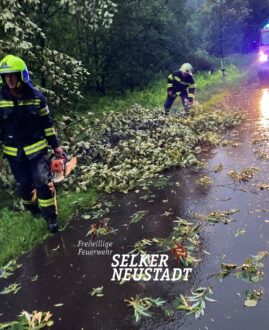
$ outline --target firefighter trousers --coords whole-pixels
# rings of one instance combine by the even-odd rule
[[[169,95],[167,95],[167,98],[164,104],[164,109],[168,111],[172,107],[173,103],[178,95],[179,94],[175,94],[171,96]],[[187,97],[187,93],[183,91],[179,95],[182,101],[183,107],[184,105],[184,101]]]
[[[46,221],[56,219],[57,215],[56,192],[51,180],[50,163],[46,155],[44,154],[36,158],[30,160],[26,157],[19,159],[8,158],[9,163],[16,182],[17,193],[22,199],[24,207],[34,213],[40,210],[43,217]]]

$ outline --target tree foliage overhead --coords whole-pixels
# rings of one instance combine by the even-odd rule
[[[199,9],[196,15],[192,30],[195,38],[195,42],[194,46],[197,47],[202,44],[204,49],[213,55],[222,56],[231,53],[241,51],[243,47],[242,42],[246,25],[246,21],[250,12],[248,5],[248,0],[207,0]]]
[[[145,0],[126,0],[118,3],[118,11],[110,30],[105,32],[101,30],[90,36],[90,42],[93,46],[90,50],[90,63],[89,71],[93,68],[96,86],[103,90],[114,87],[118,90],[131,89],[137,86],[142,86],[153,79],[157,73],[163,70],[176,65],[186,56],[187,46],[187,40],[185,32],[185,28],[186,18],[184,14],[184,6],[183,1],[173,0],[168,1],[164,0],[149,1]]]
[[[107,28],[112,23],[111,18],[114,13],[109,12],[110,7],[116,5],[109,0],[93,0],[89,1],[85,0],[78,1],[68,0],[57,0],[44,2],[40,0],[26,0],[22,1],[10,0],[2,0],[0,4],[0,24],[1,32],[0,47],[2,51],[2,55],[9,53],[13,53],[25,58],[29,66],[35,73],[35,77],[39,77],[41,86],[46,93],[57,106],[70,103],[73,100],[81,97],[81,85],[86,79],[89,73],[79,59],[68,55],[64,52],[59,51],[50,47],[51,43],[46,34],[51,19],[56,15],[69,15],[80,22],[87,23],[87,27],[93,30],[97,29],[99,22]],[[64,30],[57,33],[64,33]]]

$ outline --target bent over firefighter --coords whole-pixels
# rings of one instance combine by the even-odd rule
[[[193,69],[190,63],[184,63],[179,69],[172,73],[168,76],[167,87],[167,98],[164,105],[164,114],[167,115],[171,107],[177,96],[180,96],[185,110],[187,111],[191,105],[194,99],[195,89],[195,82],[192,73]]]

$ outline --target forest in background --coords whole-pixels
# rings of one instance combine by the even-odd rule
[[[54,106],[63,111],[76,102],[83,95],[98,93],[102,95],[110,93],[121,94],[129,90],[142,89],[159,76],[177,68],[181,63],[187,61],[193,64],[195,71],[212,70],[220,66],[220,59],[228,54],[249,52],[251,48],[252,41],[257,40],[259,27],[268,17],[267,9],[269,1],[259,0],[209,0],[205,1],[195,0],[189,1],[175,0],[60,0],[2,0],[0,6],[0,56],[13,53],[23,57],[29,66],[35,83],[41,87]]]

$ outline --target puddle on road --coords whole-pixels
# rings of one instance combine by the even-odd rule
[[[265,259],[265,278],[258,284],[244,282],[232,274],[220,281],[211,275],[219,273],[221,262],[243,264],[246,258],[256,255],[260,251],[269,250],[269,213],[269,191],[259,189],[261,183],[269,185],[268,162],[267,156],[269,145],[269,92],[254,86],[249,86],[230,100],[235,109],[246,113],[246,121],[238,128],[227,133],[225,139],[234,141],[233,145],[221,146],[214,151],[215,156],[203,155],[208,158],[208,167],[198,172],[193,170],[169,171],[164,175],[169,178],[169,184],[162,188],[151,188],[150,193],[142,190],[125,194],[112,194],[109,199],[113,206],[102,218],[110,218],[109,223],[114,229],[118,229],[117,233],[95,239],[96,247],[88,250],[106,250],[104,244],[110,245],[107,250],[112,250],[110,255],[79,255],[78,241],[91,241],[86,235],[93,220],[74,220],[68,229],[52,238],[20,259],[23,267],[7,280],[0,280],[1,288],[15,282],[22,284],[22,289],[15,295],[0,296],[0,321],[14,320],[22,310],[33,311],[33,310],[52,311],[56,329],[75,330],[84,329],[103,330],[118,329],[239,329],[251,330],[257,328],[257,319],[261,330],[268,329],[269,319],[268,309],[269,303],[269,269],[268,260]],[[201,260],[194,269],[189,282],[127,282],[121,285],[110,280],[112,275],[111,255],[130,252],[137,241],[157,237],[169,237],[178,216],[195,223],[194,213],[207,214],[214,210],[241,209],[231,217],[236,220],[228,224],[203,224],[200,230],[201,242],[198,255]],[[180,310],[168,317],[161,311],[153,309],[153,318],[143,318],[141,323],[135,324],[132,311],[123,300],[139,295],[165,299],[169,308],[180,294],[190,295],[190,289],[202,287],[212,286],[217,303],[207,303],[204,317],[198,320],[185,316]],[[235,183],[227,173],[233,170],[239,171],[251,165],[260,169],[248,183]],[[264,288],[264,296],[255,308],[244,308],[245,290]],[[148,211],[144,219],[128,226],[124,225],[128,222],[133,214],[144,209]],[[197,180],[206,175],[214,181],[208,189],[197,184]],[[103,286],[103,296],[99,297],[90,295],[91,289]],[[244,235],[235,238],[236,233],[242,229],[246,231]],[[221,162],[223,169],[217,173],[213,171]]]

